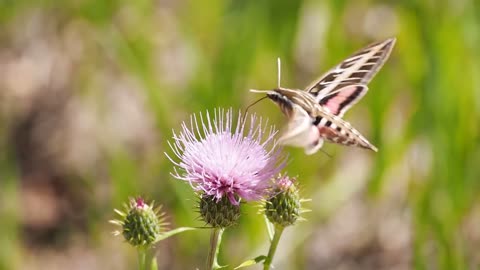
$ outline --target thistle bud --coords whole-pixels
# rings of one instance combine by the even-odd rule
[[[112,220],[111,222],[122,227],[122,231],[116,231],[115,234],[118,235],[122,234],[127,241],[133,246],[150,245],[154,244],[157,237],[164,229],[164,224],[163,213],[159,213],[161,207],[154,209],[153,204],[149,205],[141,198],[131,199],[128,205],[125,205],[125,212],[117,210],[114,211],[122,217],[118,220]]]
[[[208,224],[213,227],[218,228],[225,228],[234,225],[237,221],[240,216],[240,209],[239,205],[232,204],[230,200],[225,196],[218,200],[218,199],[213,196],[207,195],[203,195],[200,197],[199,206],[198,204],[200,214],[203,220]]]
[[[276,225],[284,227],[294,225],[300,215],[303,211],[301,207],[301,200],[298,193],[298,189],[292,178],[292,180],[287,176],[280,176],[274,186],[272,196],[265,201],[264,210],[265,214],[269,221]]]

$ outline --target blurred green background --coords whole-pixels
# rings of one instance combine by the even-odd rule
[[[194,209],[195,201],[190,186],[171,177],[172,166],[164,154],[171,135],[190,114],[218,107],[243,108],[260,96],[248,92],[248,88],[267,89],[276,87],[276,57],[282,58],[282,86],[301,89],[348,55],[372,42],[395,36],[397,43],[389,60],[370,85],[369,94],[344,117],[380,149],[378,153],[334,145],[323,147],[328,154],[304,155],[301,149],[286,148],[290,153],[289,174],[298,176],[305,197],[310,198],[308,220],[286,230],[275,259],[276,269],[479,269],[480,265],[480,45],[480,2],[472,0],[456,1],[298,1],[142,0],[138,1],[94,0],[57,1],[0,0],[0,269],[135,269],[136,251],[110,234],[115,228],[106,222],[129,196],[142,195],[164,205],[171,227],[203,225]],[[266,253],[268,247],[265,226],[255,207],[246,205],[239,226],[228,230],[224,236],[220,261],[236,265],[248,258]],[[194,269],[203,267],[209,235],[207,231],[194,231],[171,238],[158,245],[159,269]],[[251,110],[268,118],[279,127],[284,126],[284,117],[273,103],[264,101]]]

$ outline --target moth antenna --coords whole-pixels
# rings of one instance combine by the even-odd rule
[[[277,59],[277,80],[278,88],[280,88],[281,78],[281,60],[279,56]]]
[[[245,122],[245,120],[247,113],[250,108],[251,107],[264,99],[268,97],[269,96],[265,96],[255,101],[246,107],[245,112],[244,110],[244,115],[242,121],[243,124]]]

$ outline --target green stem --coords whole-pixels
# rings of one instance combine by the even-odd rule
[[[212,270],[220,268],[217,261],[217,257],[219,252],[219,248],[221,241],[222,236],[224,229],[225,228],[214,228],[211,233],[210,240],[210,248],[209,253],[207,259],[207,270]]]
[[[145,249],[146,248],[140,247],[137,248],[138,262],[139,266],[139,270],[146,270],[145,266],[146,258],[146,254]]]
[[[151,247],[147,249],[146,261],[145,268],[147,270],[157,270],[158,268],[155,253],[155,249],[154,251],[153,247]]]
[[[272,261],[278,245],[280,239],[284,229],[284,227],[275,225],[275,230],[273,238],[271,242],[271,243],[267,257],[264,262],[264,270],[269,270],[271,266]]]
[[[154,250],[152,247],[138,247],[138,254],[139,270],[157,270],[157,263]]]

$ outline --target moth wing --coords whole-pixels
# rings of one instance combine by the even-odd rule
[[[351,85],[367,85],[383,65],[388,58],[395,43],[395,37],[382,42],[374,43],[355,53],[343,61],[316,80],[311,83],[305,90],[316,98],[319,103],[321,103],[323,99],[338,92],[338,90]]]
[[[318,102],[331,113],[340,117],[342,117],[348,109],[349,109],[361,99],[365,95],[369,88],[365,85],[349,85],[341,88],[335,92],[325,97]]]
[[[294,105],[292,115],[287,123],[287,127],[285,131],[279,139],[279,143],[292,146],[303,147],[307,156],[315,153],[321,148],[323,144],[323,140],[320,136],[319,130],[316,126],[312,124],[312,119],[308,113],[304,109],[297,105]]]

